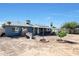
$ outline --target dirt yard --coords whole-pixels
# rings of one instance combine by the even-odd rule
[[[31,39],[33,40],[26,39],[26,37],[13,38],[7,37],[0,37],[0,56],[78,56],[79,54],[79,35],[68,35],[62,39],[70,41],[75,42],[78,44],[73,43],[75,44],[64,42],[65,43],[59,42],[56,40],[59,39],[57,36],[45,36],[44,38],[48,40],[50,41],[46,43],[40,42],[40,39],[43,37],[37,36],[36,35],[36,39]]]

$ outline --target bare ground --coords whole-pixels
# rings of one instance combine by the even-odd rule
[[[37,36],[36,35],[36,39],[31,39],[33,40],[26,39],[26,37],[13,38],[7,37],[0,37],[0,55],[3,56],[78,56],[79,54],[79,35],[72,35],[68,34],[67,36],[62,39],[74,42],[77,42],[77,44],[65,43],[61,43],[56,40],[59,39],[57,36],[45,36],[44,38],[50,41],[47,43],[45,43],[38,41],[43,37]]]

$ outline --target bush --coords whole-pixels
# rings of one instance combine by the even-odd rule
[[[64,24],[63,24],[62,28],[68,29],[68,30],[70,34],[74,34],[74,30],[78,25],[78,23],[76,22],[68,22]]]
[[[58,33],[58,35],[60,38],[61,39],[67,35],[67,32],[63,30],[60,30]]]

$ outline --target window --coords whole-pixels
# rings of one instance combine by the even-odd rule
[[[15,31],[15,28],[13,26],[12,31],[16,32]]]
[[[19,28],[17,27],[15,27],[15,31],[18,32],[19,30]]]
[[[17,32],[19,31],[19,28],[18,27],[14,27],[13,26],[12,31]]]

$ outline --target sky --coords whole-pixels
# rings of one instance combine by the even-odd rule
[[[51,21],[55,27],[56,26],[58,28],[62,26],[65,22],[71,22],[72,21],[79,22],[79,4],[75,3],[74,4],[62,3],[64,4],[58,3],[60,4],[52,3],[5,3],[7,4],[3,3],[0,3],[0,25],[5,22],[8,21],[12,21],[14,23],[20,23],[20,24],[26,21],[27,20],[31,20],[32,24],[36,24],[50,26]]]

